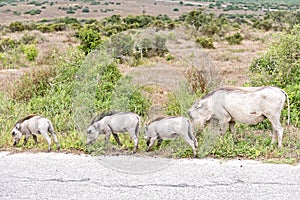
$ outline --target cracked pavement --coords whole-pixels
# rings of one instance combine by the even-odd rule
[[[300,199],[300,165],[267,164],[256,161],[235,159],[226,161],[213,159],[171,159],[136,156],[101,156],[95,157],[84,155],[78,155],[59,153],[27,153],[11,154],[7,152],[0,152],[0,199],[132,199],[238,199]]]

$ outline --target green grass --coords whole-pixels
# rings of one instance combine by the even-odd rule
[[[257,130],[256,128],[245,126],[237,126],[237,138],[234,138],[232,134],[228,131],[224,136],[216,135],[212,135],[208,129],[205,129],[198,137],[199,146],[197,150],[198,154],[198,158],[210,157],[217,158],[223,158],[227,159],[239,157],[239,158],[261,160],[265,162],[276,163],[281,163],[292,164],[299,163],[300,159],[300,136],[298,132],[294,133],[284,133],[283,142],[283,147],[279,149],[276,144],[271,144],[270,130]],[[128,133],[118,135],[123,146],[118,146],[112,134],[108,144],[105,144],[104,135],[100,135],[94,144],[86,146],[85,144],[86,136],[78,134],[75,130],[67,133],[57,133],[59,141],[61,145],[61,152],[79,152],[93,155],[116,154],[129,154],[133,149],[133,141]],[[171,158],[182,158],[193,157],[192,148],[181,138],[170,140],[164,140],[159,148],[155,144],[149,153],[145,151],[147,147],[146,142],[141,133],[139,136],[139,148],[137,154],[145,154],[155,156],[159,156]],[[40,134],[38,137],[39,144],[36,146],[32,138],[30,138],[26,146],[23,146],[23,137],[17,147],[12,147],[12,139],[9,131],[1,132],[0,149],[7,150],[15,152],[30,151],[36,152],[41,151],[47,151],[47,142]],[[8,130],[13,124],[10,119],[7,128]],[[56,151],[56,147],[53,141],[52,146],[52,151]],[[3,128],[4,123],[1,124]]]

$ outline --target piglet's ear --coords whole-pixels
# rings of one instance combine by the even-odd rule
[[[15,127],[16,127],[16,129],[20,130],[20,124],[18,122]]]

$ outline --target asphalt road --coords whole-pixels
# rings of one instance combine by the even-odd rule
[[[125,199],[177,199],[273,199],[287,200],[300,199],[300,165],[295,166],[274,164],[265,164],[257,161],[239,160],[222,161],[211,159],[183,159],[177,160],[147,157],[123,156],[106,156],[96,157],[58,153],[30,153],[10,154],[6,152],[0,152],[0,199]]]

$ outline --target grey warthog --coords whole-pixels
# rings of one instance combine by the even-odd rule
[[[24,141],[24,145],[26,144],[30,136],[32,135],[34,140],[37,145],[38,143],[36,134],[41,134],[44,136],[48,143],[48,151],[52,150],[51,149],[51,140],[48,134],[48,132],[50,132],[56,144],[58,150],[60,149],[60,145],[58,141],[52,124],[50,120],[41,116],[37,115],[30,115],[28,116],[23,118],[17,121],[12,130],[13,144],[14,146],[17,145],[23,135],[25,135]]]
[[[221,133],[225,133],[229,125],[229,127],[231,132],[235,135],[235,129],[234,127],[236,122],[252,125],[262,122],[266,118],[268,118],[272,125],[272,143],[274,143],[277,135],[278,139],[278,147],[282,146],[283,129],[280,123],[280,116],[286,100],[287,98],[288,110],[288,124],[289,122],[289,102],[287,94],[280,88],[269,86],[263,87],[223,87],[209,93],[198,100],[197,100],[189,110],[189,114],[195,124],[196,123],[200,125],[200,129],[204,128],[205,124],[211,120],[217,121],[220,126]]]
[[[154,120],[147,126],[144,134],[145,138],[147,141],[147,151],[149,151],[154,144],[155,141],[158,140],[157,146],[161,146],[160,145],[163,139],[170,139],[175,138],[179,136],[183,137],[183,138],[192,148],[194,156],[196,156],[196,147],[198,147],[198,144],[196,139],[193,134],[193,130],[192,125],[189,119],[180,116],[176,117],[172,116],[174,117],[161,117]]]
[[[130,112],[117,112],[113,111],[109,112],[103,112],[99,115],[94,118],[89,126],[87,130],[87,144],[93,143],[98,137],[99,134],[105,134],[105,139],[106,143],[107,143],[112,133],[114,137],[117,142],[120,146],[122,145],[117,134],[119,133],[123,133],[127,132],[132,138],[134,142],[134,148],[133,150],[134,154],[137,150],[138,146],[138,139],[140,120],[139,116],[137,114]]]

